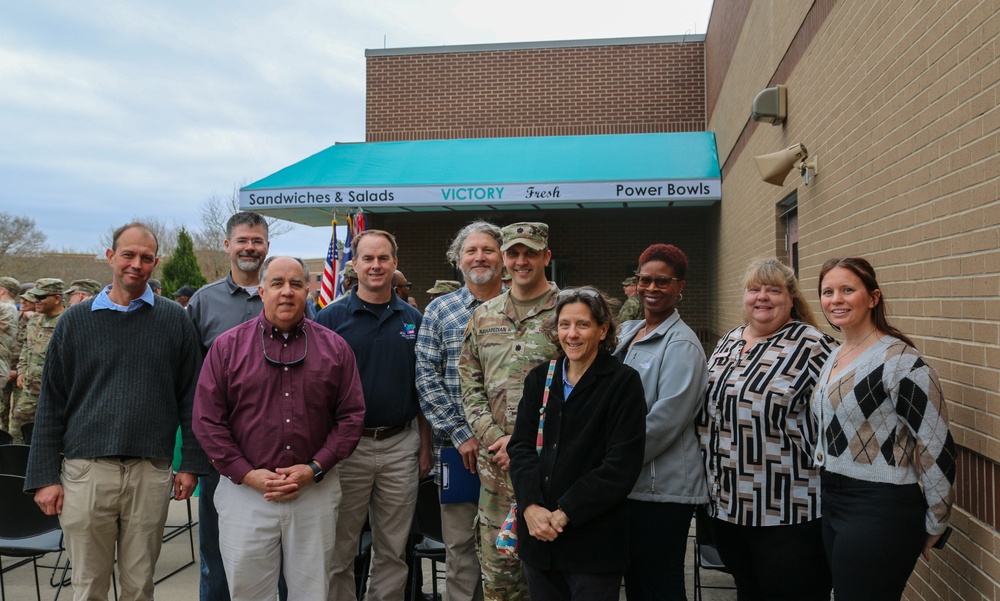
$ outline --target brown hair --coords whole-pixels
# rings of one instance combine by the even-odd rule
[[[889,324],[887,317],[887,308],[885,295],[881,290],[877,281],[874,268],[866,259],[858,257],[849,257],[845,258],[833,258],[828,260],[822,265],[817,286],[818,295],[822,296],[823,280],[828,272],[835,268],[844,268],[855,274],[861,281],[870,296],[877,296],[875,305],[871,310],[872,321],[878,330],[901,340],[910,346],[915,347],[911,339],[905,335],[901,331]],[[841,331],[838,326],[830,324],[834,329]]]
[[[579,288],[562,290],[557,295],[557,301],[555,310],[545,321],[542,326],[542,332],[548,340],[558,347],[560,355],[564,354],[558,339],[558,323],[559,315],[563,307],[572,303],[582,303],[588,307],[598,327],[608,324],[608,331],[599,346],[599,352],[611,353],[615,350],[617,335],[617,329],[614,316],[613,309],[618,303],[599,290],[591,286],[584,286]]]

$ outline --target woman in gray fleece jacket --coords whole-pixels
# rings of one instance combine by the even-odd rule
[[[685,254],[674,245],[654,244],[646,249],[639,258],[637,294],[644,307],[645,319],[623,323],[615,356],[638,371],[643,385],[647,409],[644,466],[628,500],[630,564],[625,576],[626,594],[629,601],[685,600],[684,564],[688,532],[695,507],[708,502],[708,490],[694,422],[703,405],[708,382],[705,354],[696,334],[682,321],[675,305],[682,298],[688,262]]]

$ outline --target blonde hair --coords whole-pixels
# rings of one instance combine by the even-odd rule
[[[814,327],[819,327],[810,307],[801,290],[797,279],[793,271],[776,258],[758,259],[751,263],[744,275],[743,282],[744,291],[752,285],[756,284],[785,287],[792,299],[793,305],[791,313],[792,319],[809,324]]]

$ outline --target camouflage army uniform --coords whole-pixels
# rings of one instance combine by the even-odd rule
[[[17,370],[19,375],[23,374],[23,386],[10,415],[10,432],[17,443],[21,441],[20,427],[24,424],[33,422],[41,388],[42,371],[49,342],[54,332],[55,326],[61,314],[50,317],[37,313],[30,318],[26,327],[26,339],[20,355]]]
[[[638,294],[633,294],[621,306],[618,316],[618,323],[623,323],[626,321],[644,319],[644,309],[639,298]]]
[[[0,397],[0,424],[8,424],[10,409],[9,401],[11,392],[15,387],[12,382],[7,381],[12,368],[16,369],[16,345],[19,328],[19,313],[13,300],[6,302],[0,302],[0,382],[2,382],[2,397]]]
[[[459,366],[465,411],[469,423],[480,444],[477,466],[481,482],[478,520],[480,555],[485,596],[488,601],[516,601],[527,598],[527,586],[518,560],[500,554],[495,547],[496,536],[513,500],[513,491],[508,472],[504,471],[493,462],[488,447],[501,437],[513,433],[518,403],[521,399],[524,379],[532,368],[557,356],[557,347],[546,339],[540,329],[545,319],[554,311],[558,287],[550,284],[550,290],[520,323],[508,291],[476,308],[466,330]]]

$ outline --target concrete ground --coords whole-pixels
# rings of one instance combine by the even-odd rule
[[[179,569],[178,573],[167,577],[155,587],[156,601],[194,601],[198,599],[199,582],[197,526],[193,530],[195,564],[184,567],[185,563],[192,562],[191,543],[187,533],[181,533],[164,544],[157,566],[156,578],[161,578]],[[6,599],[13,601],[27,601],[35,598],[34,578],[30,563],[3,574]],[[733,581],[728,575],[715,571],[701,570],[702,585],[731,586]],[[167,527],[187,522],[187,505],[182,502],[172,502]],[[708,601],[731,601],[736,599],[735,590],[723,590],[703,589],[703,600]],[[48,584],[52,573],[51,569],[39,568],[39,579],[41,583],[43,600],[53,599],[57,591]],[[688,577],[688,599],[694,599],[693,585],[692,548],[689,552],[686,569]],[[430,593],[430,562],[424,561],[424,590]],[[59,599],[72,600],[72,586],[66,586],[59,595]],[[41,564],[50,565],[55,561],[55,554],[40,559]],[[191,505],[193,516],[197,520],[197,499],[193,499]],[[12,558],[6,557],[2,561],[5,567],[13,564]],[[625,599],[624,589],[620,599]]]

